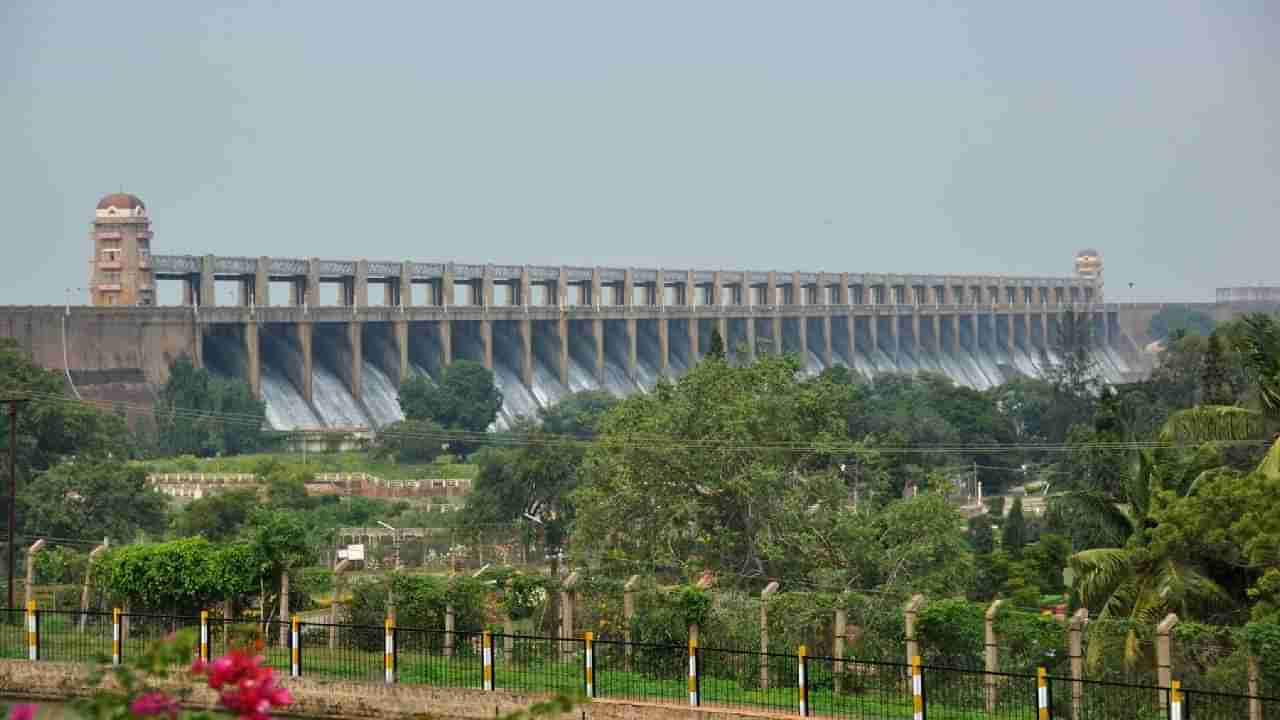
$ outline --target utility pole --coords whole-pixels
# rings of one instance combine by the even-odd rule
[[[7,540],[8,546],[7,559],[8,581],[8,607],[12,609],[14,605],[16,549],[16,494],[17,486],[16,463],[18,411],[18,403],[26,401],[15,398],[9,398],[10,429],[9,476],[8,534]]]

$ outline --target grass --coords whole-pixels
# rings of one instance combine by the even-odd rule
[[[912,717],[912,699],[901,667],[848,662],[837,694],[829,660],[815,659],[808,663],[812,715],[863,720]],[[702,705],[798,713],[797,667],[795,658],[780,656],[771,661],[771,687],[760,688],[757,655],[704,650],[700,692]],[[680,648],[635,652],[630,671],[618,645],[609,650],[598,645],[594,679],[597,698],[687,704],[687,667]],[[983,676],[980,672],[929,669],[924,677],[929,718],[936,720],[1018,719],[1035,717],[1035,679],[1018,676],[1003,677],[994,713],[986,713]],[[543,693],[576,694],[584,690],[584,662],[580,644],[563,653],[554,640],[514,638],[509,652],[503,638],[496,638],[494,680],[498,689]],[[441,635],[403,629],[397,660],[397,682],[438,687],[482,688],[483,669],[478,644],[462,636],[448,658],[439,644]],[[335,648],[330,648],[328,628],[304,628],[302,651],[302,674],[315,677],[372,682],[384,681],[384,661],[380,629],[363,630],[358,636],[340,627]],[[109,657],[111,650],[110,617],[91,616],[85,632],[77,632],[73,613],[41,617],[41,660],[90,663]],[[1164,717],[1155,707],[1155,693],[1145,688],[1126,689],[1086,686],[1086,717],[1149,720]],[[0,658],[19,659],[27,657],[25,630],[21,623],[0,623]],[[170,625],[138,621],[125,648],[126,657],[139,651],[146,642],[168,635]],[[273,644],[263,652],[268,664],[282,674],[289,673],[290,651]],[[1054,717],[1070,717],[1069,690],[1060,688]],[[225,650],[220,626],[215,625],[210,650],[215,655]]]
[[[301,452],[278,453],[260,453],[214,458],[200,458],[185,456],[145,461],[140,463],[153,473],[253,473],[260,463],[273,460],[292,467],[305,467],[315,473],[331,472],[352,473],[364,472],[390,480],[446,479],[474,479],[478,466],[451,462],[441,462],[417,464],[403,464],[372,458],[368,452],[348,451],[328,453],[307,453],[305,464]]]

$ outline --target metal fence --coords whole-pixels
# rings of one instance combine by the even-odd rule
[[[1058,677],[1041,667],[1036,674],[987,672],[965,668],[807,655],[803,646],[794,653],[766,653],[720,648],[603,640],[547,637],[395,626],[389,619],[382,627],[304,622],[238,622],[209,616],[187,617],[142,614],[0,609],[0,658],[87,663],[119,663],[144,650],[148,643],[190,630],[193,656],[214,657],[236,647],[251,646],[281,675],[543,694],[583,695],[604,700],[629,700],[858,720],[876,720],[909,717],[938,720],[1016,719],[1107,720],[1193,720],[1225,718],[1280,720],[1280,699],[1197,689]]]

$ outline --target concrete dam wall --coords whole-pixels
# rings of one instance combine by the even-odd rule
[[[269,424],[278,429],[378,427],[401,419],[396,392],[401,381],[415,374],[435,378],[454,360],[469,358],[492,369],[505,401],[499,427],[552,404],[571,392],[601,389],[617,396],[650,390],[661,377],[678,378],[709,351],[712,333],[720,331],[732,360],[743,362],[762,352],[787,352],[799,356],[807,374],[840,364],[869,379],[891,372],[936,371],[967,387],[988,388],[1018,376],[1038,376],[1058,361],[1052,348],[1062,307],[830,306],[713,307],[541,308],[338,307],[0,308],[0,336],[14,337],[43,367],[71,369],[73,382],[90,397],[115,396],[125,402],[144,402],[167,378],[171,363],[183,354],[217,374],[245,379],[265,402]],[[1097,368],[1110,383],[1145,377],[1149,362],[1124,330],[1123,311],[1108,305],[1076,308],[1093,322]]]

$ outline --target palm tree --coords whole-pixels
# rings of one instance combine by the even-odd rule
[[[1168,611],[1190,616],[1234,605],[1230,595],[1193,562],[1155,551],[1147,542],[1145,528],[1150,499],[1160,490],[1173,490],[1184,496],[1194,493],[1201,480],[1224,469],[1213,465],[1215,443],[1257,439],[1280,418],[1280,329],[1269,316],[1253,315],[1245,317],[1243,345],[1258,396],[1257,409],[1232,406],[1203,406],[1174,413],[1161,429],[1160,440],[1172,443],[1203,443],[1193,458],[1167,450],[1141,450],[1123,489],[1125,503],[1097,492],[1076,493],[1067,501],[1089,509],[1105,524],[1127,538],[1123,546],[1091,549],[1076,553],[1069,560],[1078,597],[1085,606],[1098,610],[1097,619],[1126,619],[1148,624],[1157,623]],[[1255,472],[1269,475],[1280,474],[1280,437],[1278,435]],[[1140,657],[1138,636],[1132,628],[1125,637],[1124,660],[1131,669]],[[1090,644],[1089,663],[1095,666],[1101,659],[1101,645]]]

